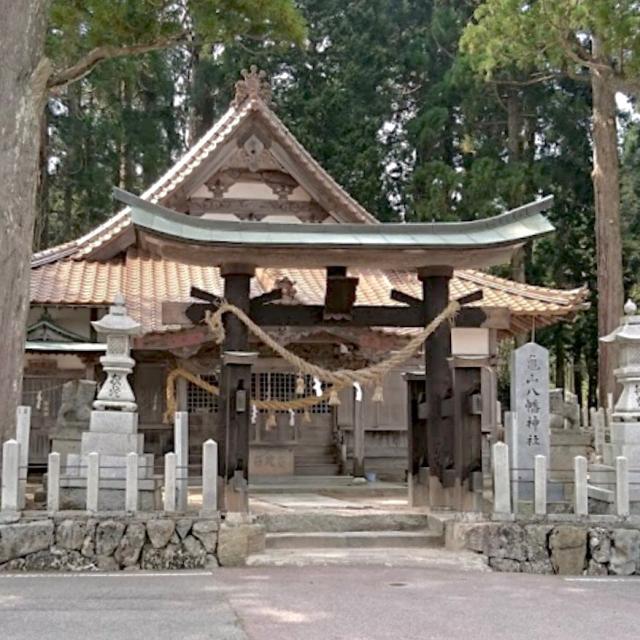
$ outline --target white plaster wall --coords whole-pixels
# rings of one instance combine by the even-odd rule
[[[485,328],[452,328],[452,351],[453,355],[466,355],[483,356],[490,355],[490,330]]]
[[[278,196],[274,194],[270,187],[263,183],[255,182],[237,182],[228,189],[225,194],[225,198],[240,198],[272,200],[277,200]]]

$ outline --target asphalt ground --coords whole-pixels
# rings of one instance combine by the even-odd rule
[[[519,639],[566,640],[640,639],[640,578],[570,578],[415,568],[363,567],[257,567],[206,572],[43,574],[0,575],[0,640],[122,640],[206,639],[243,640],[393,640],[397,639],[452,640],[510,640]]]

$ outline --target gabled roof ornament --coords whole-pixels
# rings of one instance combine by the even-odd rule
[[[235,83],[235,97],[233,101],[233,106],[238,107],[247,100],[253,100],[257,99],[261,100],[267,104],[271,103],[272,93],[270,84],[266,78],[267,76],[266,72],[258,69],[256,65],[251,65],[249,70],[244,69],[240,72],[243,78]]]

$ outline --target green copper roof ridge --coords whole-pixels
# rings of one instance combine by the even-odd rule
[[[351,236],[352,245],[371,246],[371,239],[381,238],[383,244],[396,244],[393,236],[401,236],[406,240],[409,236],[442,235],[451,238],[466,236],[470,241],[469,246],[480,244],[491,245],[512,244],[544,235],[555,229],[541,213],[552,205],[554,196],[548,196],[491,218],[460,222],[382,223],[378,225],[370,225],[359,223],[312,224],[233,221],[224,221],[188,216],[157,204],[146,201],[128,192],[114,188],[114,197],[130,207],[133,223],[162,235],[193,236],[187,230],[223,234],[238,234],[234,241],[201,237],[189,237],[195,242],[215,241],[234,244],[251,243],[252,239],[243,237],[262,233],[265,237],[258,240],[261,245],[275,242],[267,237],[268,233],[281,238],[287,233],[319,237],[333,235],[346,243]],[[494,232],[496,237],[483,241],[474,240],[473,233]],[[438,245],[465,246],[465,243],[440,241]]]

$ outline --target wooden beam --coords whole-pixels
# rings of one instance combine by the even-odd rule
[[[423,308],[423,300],[414,296],[392,288],[390,295],[390,299],[415,307]],[[483,293],[482,289],[479,289],[470,293],[455,299],[460,305],[464,305],[483,299]]]
[[[460,305],[464,305],[481,300],[484,296],[484,293],[482,289],[477,290],[455,299]]]
[[[209,213],[230,213],[241,219],[259,219],[269,216],[293,215],[304,221],[320,221],[328,217],[328,213],[315,202],[286,200],[275,200],[240,198],[221,198],[191,197],[184,205],[189,214],[199,216]]]
[[[294,188],[298,186],[298,182],[287,173],[275,170],[264,170],[252,171],[248,169],[238,168],[228,168],[218,172],[206,182],[207,186],[222,183],[251,182],[264,183],[269,186],[274,185],[279,185],[290,186]]]
[[[396,289],[392,289],[390,293],[390,298],[395,301],[405,304],[409,305],[411,307],[417,307],[422,308],[423,303],[421,299],[410,295]]]
[[[289,326],[293,327],[310,326],[341,327],[396,327],[419,328],[425,326],[426,322],[423,310],[410,307],[354,306],[349,320],[337,320],[324,318],[325,307],[321,305],[290,305],[266,304],[254,298],[251,302],[251,318],[262,326]],[[498,307],[472,307],[461,309],[455,320],[455,327],[476,327],[508,330],[510,326],[510,312],[508,308]],[[166,302],[162,304],[162,324],[186,326],[202,321],[207,310],[216,307],[202,303],[187,303]],[[194,307],[190,314],[192,320],[186,314],[188,307]]]
[[[195,298],[214,304],[218,305],[222,303],[223,298],[207,291],[194,286],[192,286],[190,290],[190,295]]]
[[[326,286],[323,318],[326,320],[351,320],[352,309],[355,303],[357,286],[359,282],[359,277],[350,277],[346,275],[347,271],[345,267],[332,266],[327,268]]]

